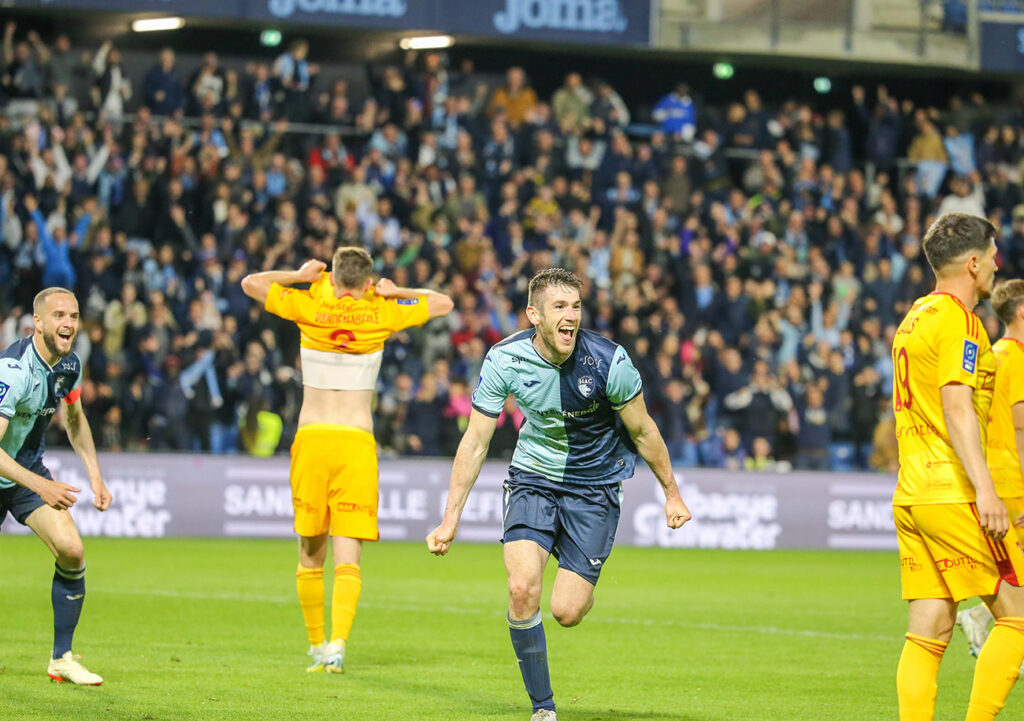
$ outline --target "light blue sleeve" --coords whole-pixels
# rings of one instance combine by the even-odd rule
[[[492,418],[497,418],[502,411],[509,392],[505,370],[502,363],[503,353],[492,348],[487,354],[482,365],[477,386],[472,395],[472,405],[478,411]]]
[[[619,345],[614,353],[609,370],[606,386],[606,395],[614,410],[618,411],[643,391],[643,386],[641,377],[625,350]]]
[[[0,359],[0,416],[9,419],[15,417],[17,405],[29,386],[29,375],[22,363],[13,359]]]

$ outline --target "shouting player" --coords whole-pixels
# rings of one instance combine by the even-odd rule
[[[310,259],[295,271],[267,271],[246,276],[241,283],[246,294],[264,304],[267,311],[297,323],[301,332],[301,358],[304,394],[296,436],[292,446],[291,481],[295,517],[294,526],[300,540],[297,591],[310,643],[311,671],[342,672],[345,649],[362,586],[359,566],[363,541],[377,541],[378,471],[371,405],[385,341],[392,333],[451,312],[454,302],[447,296],[430,290],[397,288],[391,280],[381,279],[374,288],[371,278],[373,263],[369,254],[361,248],[341,247],[333,255],[331,274],[324,273],[325,263]],[[332,625],[329,643],[324,634],[324,570],[328,537],[333,538],[334,583],[331,608]],[[288,287],[300,283],[312,283],[307,291]]]
[[[551,553],[560,563],[550,601],[552,615],[561,626],[576,626],[593,606],[595,585],[611,550],[620,513],[621,482],[633,476],[637,451],[651,467],[666,496],[666,523],[677,529],[691,517],[675,483],[665,443],[645,407],[640,376],[623,348],[595,332],[581,329],[581,279],[564,269],[550,269],[539,272],[529,283],[527,316],[535,328],[515,334],[490,348],[474,393],[470,421],[455,456],[443,522],[426,537],[428,549],[437,556],[446,554],[455,538],[460,517],[479,472],[507,396],[511,393],[525,416],[505,485],[503,523],[504,559],[508,577],[509,604],[508,619],[512,643],[533,709],[532,721],[556,720],[540,606],[544,568]]]
[[[935,292],[916,301],[897,330],[892,349],[894,368],[893,406],[895,410],[900,467],[893,503],[898,537],[903,596],[908,602],[908,632],[896,675],[900,721],[929,721],[933,718],[939,665],[954,627],[958,602],[979,595],[998,620],[977,661],[967,721],[992,720],[1005,703],[1024,655],[1024,558],[1009,529],[1006,507],[998,496],[985,457],[988,416],[995,387],[996,360],[985,330],[972,308],[991,294],[996,266],[995,227],[982,218],[949,212],[936,220],[927,232],[922,246],[937,279]]]
[[[18,522],[29,527],[56,557],[51,596],[54,620],[54,644],[47,672],[52,679],[86,685],[100,685],[104,679],[86,669],[72,652],[72,642],[85,597],[85,568],[83,543],[69,511],[80,489],[54,480],[43,462],[45,434],[58,405],[62,406],[68,438],[87,471],[97,510],[106,511],[112,500],[102,479],[92,435],[80,398],[81,362],[72,349],[79,325],[79,305],[72,292],[53,286],[38,293],[33,304],[34,333],[0,351],[0,524],[9,511]]]
[[[993,345],[997,366],[995,388],[988,426],[987,459],[997,493],[1007,507],[1011,528],[1010,533],[1017,533],[1017,527],[1024,523],[1024,475],[1021,464],[1021,450],[1024,446],[1024,280],[1010,280],[995,286],[991,300],[992,306],[1005,327],[1005,335]],[[972,655],[978,656],[988,635],[993,616],[984,603],[957,613],[957,622],[967,637]]]

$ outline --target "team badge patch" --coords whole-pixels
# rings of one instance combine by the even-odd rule
[[[2,402],[10,388],[8,384],[0,382],[0,402]]]
[[[577,386],[579,391],[584,397],[588,397],[593,393],[594,387],[594,379],[590,376],[583,376],[578,379]]]
[[[978,345],[970,340],[965,340],[962,366],[965,371],[973,374],[975,371],[978,352]]]

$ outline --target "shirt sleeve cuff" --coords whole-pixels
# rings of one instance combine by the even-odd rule
[[[482,414],[488,417],[496,419],[500,416],[501,411],[495,412],[485,409],[473,403],[472,408],[476,410]]]

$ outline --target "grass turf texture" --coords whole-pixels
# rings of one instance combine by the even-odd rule
[[[294,591],[295,542],[285,541],[86,539],[88,595],[75,646],[87,667],[105,676],[102,688],[51,684],[44,673],[51,637],[50,584],[53,560],[38,539],[0,536],[0,719],[337,719],[341,721],[426,721],[458,719],[526,721],[530,711],[508,638],[500,545],[456,544],[446,559],[431,558],[421,543],[368,545],[363,560],[364,589],[343,676],[305,673],[307,643]],[[736,552],[617,548],[603,573],[594,609],[579,628],[561,629],[544,613],[555,696],[562,721],[683,721],[896,719],[895,672],[905,627],[895,554],[838,552]],[[974,663],[958,631],[941,669],[937,721],[964,718]],[[1013,693],[1005,716],[1022,713],[1022,693]],[[554,563],[545,582],[550,590]]]

